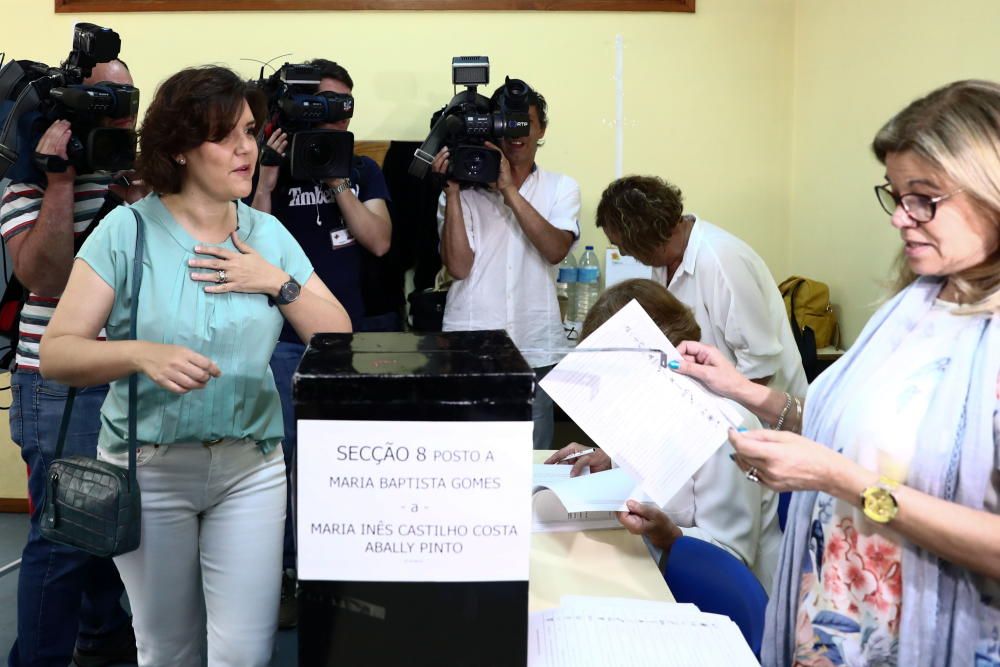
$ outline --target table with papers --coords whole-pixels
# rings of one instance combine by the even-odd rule
[[[582,531],[536,532],[532,534],[529,592],[529,648],[528,667],[578,667],[616,665],[623,667],[741,665],[758,665],[737,626],[726,617],[700,613],[695,606],[676,603],[642,539],[620,528]],[[535,462],[543,462],[551,452],[535,452]]]
[[[702,613],[693,605],[616,598],[574,597],[564,597],[559,608],[531,614],[529,624],[528,667],[600,667],[611,665],[618,667],[712,667],[756,667],[758,663],[735,623],[725,616]]]
[[[728,617],[701,613],[695,606],[676,603],[642,539],[622,529],[532,532],[529,592],[529,646],[528,667],[579,667],[613,665],[636,667],[671,665],[701,667],[708,665],[758,665],[737,626]],[[545,460],[551,452],[535,452],[536,464]]]
[[[737,624],[726,616],[704,613],[692,604],[675,604],[644,542],[623,529],[577,530],[589,524],[603,528],[618,519],[613,515],[629,498],[664,506],[726,441],[729,430],[741,425],[742,415],[730,404],[687,377],[671,371],[668,361],[681,359],[678,352],[637,301],[631,301],[583,341],[546,375],[540,384],[551,397],[616,464],[618,468],[571,479],[537,467],[533,475],[533,524],[529,594],[528,667],[649,666],[758,665]],[[548,453],[536,453],[536,464]]]
[[[570,532],[537,532],[532,534],[529,593],[529,611],[536,611],[558,606],[563,595],[587,595],[623,597],[661,601],[673,601],[673,597],[642,539],[622,529],[608,529]],[[538,450],[535,454],[535,461],[540,464],[552,453]]]

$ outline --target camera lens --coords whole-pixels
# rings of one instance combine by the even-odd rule
[[[475,152],[471,152],[465,156],[463,163],[463,168],[466,173],[471,176],[477,176],[482,173],[484,165],[484,159],[482,153],[477,151]]]
[[[135,134],[131,131],[119,128],[96,128],[88,134],[86,145],[86,155],[90,168],[96,171],[114,171],[131,168],[135,157]]]
[[[353,150],[353,135],[348,132],[329,130],[307,130],[295,132],[292,137],[290,153],[291,176],[296,179],[315,180],[334,178],[346,178],[350,173]]]
[[[94,153],[102,155],[111,155],[118,151],[120,142],[116,142],[114,136],[107,133],[94,133],[92,136],[92,144]]]
[[[332,146],[327,142],[317,139],[310,143],[305,152],[306,161],[309,167],[318,168],[325,166],[332,160],[334,151]]]

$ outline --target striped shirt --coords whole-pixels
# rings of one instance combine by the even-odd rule
[[[33,183],[12,183],[5,189],[0,205],[0,234],[5,242],[33,228],[39,216],[45,191],[43,186]],[[30,293],[21,312],[16,360],[17,370],[37,372],[39,365],[39,342],[51,318],[59,299]],[[111,176],[94,174],[77,178],[74,184],[74,235],[78,240],[86,232],[104,203]],[[105,338],[103,330],[98,338]]]

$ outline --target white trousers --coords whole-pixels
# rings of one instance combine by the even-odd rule
[[[141,540],[139,550],[114,558],[131,603],[140,667],[200,667],[206,634],[209,667],[266,667],[270,661],[277,625],[286,498],[284,463],[280,447],[265,456],[253,441],[233,440],[210,446],[191,444],[153,447],[143,444],[137,476],[142,497]]]

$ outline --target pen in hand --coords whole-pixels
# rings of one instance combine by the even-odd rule
[[[569,455],[559,460],[558,463],[563,463],[595,452],[595,448],[588,448],[575,453]]]

